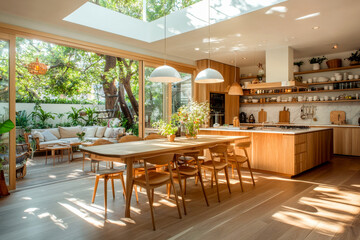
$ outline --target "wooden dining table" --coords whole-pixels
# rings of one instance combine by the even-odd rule
[[[130,218],[130,207],[132,191],[131,184],[133,180],[133,162],[134,162],[142,158],[161,154],[172,153],[176,153],[180,150],[206,149],[217,144],[228,144],[237,140],[242,140],[248,138],[247,136],[231,136],[209,135],[198,135],[196,139],[189,139],[184,137],[176,138],[174,142],[169,142],[166,138],[160,139],[112,144],[86,147],[81,146],[79,150],[100,156],[106,157],[110,157],[113,161],[126,163],[127,167],[126,170],[126,196],[125,217]]]

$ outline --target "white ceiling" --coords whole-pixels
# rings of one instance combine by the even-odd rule
[[[264,62],[266,49],[284,45],[292,46],[295,51],[295,58],[321,55],[351,50],[360,48],[360,32],[357,27],[360,20],[360,0],[289,0],[288,1],[211,25],[211,41],[212,51],[211,58],[217,61],[232,64],[235,56],[234,49],[237,53],[238,66],[245,66],[254,65],[259,61]],[[18,0],[14,1],[0,0],[0,22],[12,24],[67,36],[71,36],[75,38],[117,47],[126,50],[159,56],[163,54],[164,44],[163,40],[149,43],[72,23],[61,20],[88,1],[85,0]],[[167,41],[167,54],[173,59],[192,64],[195,60],[207,58],[208,44],[207,45],[208,28],[202,28],[171,37]],[[318,14],[317,16],[300,20],[295,19],[311,14]],[[333,42],[339,45],[338,49],[331,49]],[[313,30],[313,26],[319,26],[318,30]],[[111,24],[125,24],[115,22]],[[194,48],[199,48],[198,52]]]

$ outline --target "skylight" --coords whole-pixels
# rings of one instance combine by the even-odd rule
[[[139,0],[128,1],[118,0],[89,0],[89,2],[93,3],[106,8],[143,21],[150,22],[158,19],[173,12],[178,11],[194,4],[202,0]],[[164,3],[166,4],[164,7]]]
[[[91,0],[91,2],[87,2],[62,20],[107,32],[131,38],[150,43],[164,39],[164,7],[161,0],[135,0],[129,1],[117,0]],[[170,13],[166,15],[167,23],[167,37],[171,37],[208,26],[208,0],[171,0],[166,2]],[[288,0],[210,0],[210,23],[214,24],[255,11],[283,2]],[[143,21],[144,18],[152,20],[150,21]],[[143,15],[146,11],[146,17]],[[111,10],[112,9],[117,9],[117,11]],[[102,4],[107,7],[100,6]],[[97,4],[92,3],[95,1]]]

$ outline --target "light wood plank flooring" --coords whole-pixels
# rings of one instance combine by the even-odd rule
[[[112,200],[110,184],[108,195],[108,218],[104,221],[103,202],[103,185],[101,181],[94,204],[90,204],[95,177],[86,175],[82,177],[17,191],[0,200],[0,239],[148,239],[304,239],[360,239],[360,158],[343,157],[337,156],[330,162],[293,179],[288,179],[269,174],[255,173],[256,187],[252,187],[248,173],[243,170],[245,181],[245,192],[241,192],[237,178],[231,180],[232,194],[228,193],[224,176],[221,176],[221,203],[217,203],[216,188],[210,188],[210,180],[206,181],[206,189],[211,207],[207,207],[202,195],[200,186],[195,186],[193,180],[189,180],[186,196],[188,215],[179,220],[173,198],[167,199],[164,188],[156,189],[155,194],[155,219],[158,231],[152,231],[150,214],[145,191],[140,192],[140,204],[136,203],[135,198],[132,199],[132,219],[124,219],[124,201],[120,182],[116,180],[116,199]],[[76,168],[81,168],[81,161],[69,164]]]

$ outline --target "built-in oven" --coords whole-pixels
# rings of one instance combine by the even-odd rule
[[[215,123],[216,124],[223,125],[225,122],[225,94],[219,93],[210,93],[210,127],[213,127]]]

